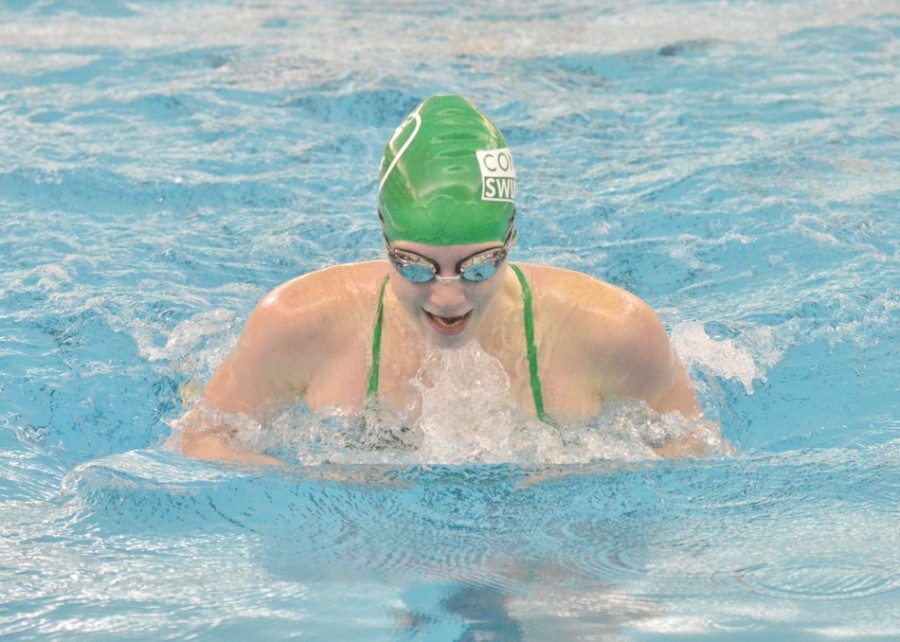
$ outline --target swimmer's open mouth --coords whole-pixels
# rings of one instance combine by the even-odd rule
[[[464,315],[453,317],[444,317],[433,314],[427,311],[425,311],[427,317],[431,323],[432,327],[441,334],[456,334],[462,331],[465,327],[471,315],[471,310]]]

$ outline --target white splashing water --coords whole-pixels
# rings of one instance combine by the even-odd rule
[[[413,384],[421,396],[420,415],[415,427],[421,434],[420,454],[428,461],[485,461],[508,460],[511,453],[521,448],[522,433],[528,431],[526,424],[535,423],[513,408],[510,393],[510,382],[501,364],[473,342],[458,350],[434,350],[427,355]]]
[[[298,465],[347,464],[383,464],[404,465],[506,463],[528,466],[586,463],[605,460],[634,461],[658,458],[655,448],[690,437],[702,444],[709,454],[726,454],[728,449],[715,425],[703,420],[687,421],[679,413],[659,414],[638,402],[607,403],[598,415],[581,424],[560,426],[544,423],[516,408],[511,401],[509,379],[501,364],[475,342],[456,350],[435,350],[427,354],[413,384],[420,394],[414,408],[409,408],[408,419],[372,406],[360,416],[315,414],[304,408],[292,408],[261,424],[246,418],[217,416],[206,422],[210,425],[227,425],[236,430],[236,444],[249,451],[266,451]]]
[[[772,327],[760,326],[751,328],[742,334],[740,342],[729,338],[717,340],[710,337],[706,332],[702,323],[691,322],[677,325],[671,333],[671,340],[678,354],[688,367],[697,367],[712,375],[726,379],[734,379],[741,383],[748,394],[752,394],[754,381],[765,381],[765,373],[781,358],[781,352],[775,345]]]

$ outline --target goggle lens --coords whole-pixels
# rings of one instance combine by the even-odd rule
[[[395,260],[394,265],[405,279],[415,283],[425,283],[434,279],[436,274],[433,266],[419,263],[407,263],[401,264]]]
[[[475,282],[480,282],[491,278],[497,271],[497,264],[502,258],[495,263],[481,262],[468,266],[461,270],[460,275],[464,280]]]

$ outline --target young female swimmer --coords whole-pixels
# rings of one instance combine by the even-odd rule
[[[517,406],[547,422],[583,422],[611,400],[641,400],[658,413],[679,412],[688,420],[702,417],[692,384],[655,313],[635,296],[615,286],[577,272],[537,265],[509,263],[508,254],[516,239],[515,168],[503,135],[473,103],[457,95],[436,95],[424,101],[399,126],[388,143],[380,167],[379,210],[389,260],[340,265],[295,278],[272,291],[255,308],[238,343],[204,389],[202,402],[205,407],[258,418],[283,405],[304,402],[312,409],[356,413],[373,397],[387,411],[407,408],[418,393],[413,383],[428,345],[452,349],[476,340],[485,352],[498,360],[508,375],[512,400]],[[272,461],[264,455],[240,451],[226,431],[217,430],[189,416],[182,420],[181,448],[186,455],[252,462]],[[703,453],[701,441],[690,438],[657,449],[664,456]]]

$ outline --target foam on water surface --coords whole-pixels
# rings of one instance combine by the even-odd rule
[[[556,425],[542,422],[515,408],[509,395],[509,379],[498,360],[484,352],[475,341],[457,350],[429,350],[413,383],[419,394],[406,412],[390,413],[371,403],[361,415],[309,411],[302,407],[289,408],[261,422],[212,410],[199,403],[192,421],[204,426],[229,426],[236,429],[235,443],[248,452],[267,451],[299,465],[371,463],[400,465],[467,464],[511,464],[524,467],[604,461],[638,461],[658,458],[656,448],[691,437],[703,444],[710,456],[730,453],[730,446],[722,440],[718,426],[705,420],[685,420],[678,412],[662,415],[637,402],[609,402],[597,416],[579,424]]]

